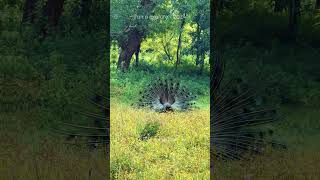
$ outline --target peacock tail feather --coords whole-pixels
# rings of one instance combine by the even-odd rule
[[[180,82],[172,79],[158,79],[156,82],[149,85],[142,91],[140,93],[140,98],[137,104],[138,107],[146,107],[158,112],[176,111],[180,111],[189,110],[195,104],[194,101],[197,97],[189,91],[187,87],[182,86]]]
[[[232,80],[224,84],[222,83],[224,64],[219,58],[215,62],[212,80],[211,103],[211,143],[214,156],[229,159],[240,159],[245,152],[254,152],[258,153],[263,152],[264,148],[268,145],[279,147],[286,147],[272,139],[273,130],[265,127],[267,125],[282,119],[277,113],[276,109],[270,108],[260,107],[256,101],[256,95],[253,90],[245,86],[243,82],[239,79]]]
[[[77,99],[71,99],[72,103],[68,105],[73,121],[67,118],[61,121],[55,120],[54,121],[51,126],[53,132],[65,138],[66,144],[77,145],[84,145],[89,146],[90,149],[94,149],[100,147],[104,147],[109,144],[109,123],[110,125],[109,97],[107,96],[108,92],[108,81],[98,78],[97,78],[93,84],[94,86],[90,85],[84,89]],[[106,76],[108,75],[103,74],[99,74],[98,77]],[[61,109],[61,113],[63,113],[64,109]]]

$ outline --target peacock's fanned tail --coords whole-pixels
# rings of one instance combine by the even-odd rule
[[[285,147],[272,139],[273,130],[262,127],[265,125],[277,121],[281,119],[277,114],[275,109],[271,108],[263,108],[257,105],[256,100],[256,96],[254,92],[248,88],[241,86],[241,80],[233,80],[223,85],[221,83],[223,71],[223,65],[220,60],[215,63],[212,81],[211,105],[211,143],[213,152],[215,156],[230,159],[239,159],[243,157],[244,152],[262,152],[265,146],[269,144],[283,147]]]
[[[68,119],[60,120],[61,121],[55,120],[50,128],[56,134],[60,135],[66,139],[66,144],[77,145],[86,145],[92,148],[103,147],[109,145],[110,119],[109,97],[107,96],[108,92],[108,83],[106,80],[98,79],[94,84],[98,87],[94,87],[98,89],[99,84],[103,87],[98,90],[93,90],[92,87],[86,89],[84,95],[76,99],[72,100],[72,103],[67,105],[71,108],[70,114],[74,117],[73,121]],[[63,109],[60,111],[64,111]]]
[[[151,109],[155,111],[162,112],[173,111],[180,110],[181,111],[190,109],[194,104],[196,96],[191,93],[186,87],[181,85],[179,81],[175,81],[172,79],[159,79],[153,83],[148,85],[144,90],[140,92],[140,98],[137,104],[140,107],[146,107]]]
[[[96,94],[94,99],[90,100],[95,110],[81,110],[81,108],[75,108],[74,112],[81,115],[85,121],[73,123],[66,121],[62,121],[58,122],[56,126],[53,130],[55,132],[66,137],[67,144],[75,144],[73,145],[85,144],[92,148],[100,147],[109,144],[109,126],[108,128],[109,120],[109,108],[103,102],[107,100],[105,96],[100,95]],[[81,106],[76,106],[79,107]]]

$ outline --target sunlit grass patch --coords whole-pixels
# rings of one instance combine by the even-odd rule
[[[210,118],[209,110],[196,110],[185,112],[157,113],[146,109],[137,109],[123,105],[124,106],[111,103],[111,172],[113,178],[122,179],[170,179],[174,178],[187,179],[197,178],[204,179],[208,179],[209,177]],[[141,126],[151,122],[155,122],[160,123],[156,134],[145,141],[140,139]]]

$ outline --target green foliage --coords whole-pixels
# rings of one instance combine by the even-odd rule
[[[21,24],[24,0],[5,0],[0,2],[0,119],[1,123],[0,136],[2,142],[19,137],[19,149],[11,148],[12,157],[19,157],[24,148],[29,153],[34,153],[29,145],[46,148],[43,153],[48,153],[48,158],[41,161],[43,167],[52,165],[50,157],[61,159],[70,157],[70,153],[60,152],[69,155],[60,157],[50,156],[50,152],[55,152],[56,142],[62,140],[51,141],[44,138],[48,136],[48,122],[57,122],[61,120],[72,122],[84,121],[84,117],[74,113],[75,103],[85,109],[92,110],[89,100],[92,96],[89,90],[97,92],[103,90],[104,84],[96,83],[105,77],[109,56],[111,65],[111,96],[115,97],[110,104],[122,105],[126,107],[118,111],[122,114],[138,99],[138,94],[149,82],[159,78],[172,77],[181,80],[182,84],[188,86],[191,92],[199,96],[196,102],[201,111],[209,109],[209,36],[208,1],[181,1],[161,0],[157,1],[152,20],[138,19],[133,21],[131,15],[148,13],[139,11],[137,7],[139,0],[125,1],[115,0],[111,1],[111,37],[124,30],[127,26],[137,24],[143,28],[148,27],[149,32],[141,45],[140,66],[131,68],[127,73],[118,72],[115,67],[118,56],[118,46],[113,45],[110,56],[106,52],[106,42],[109,32],[105,23],[108,17],[106,1],[93,1],[89,16],[80,16],[79,0],[66,0],[63,13],[58,29],[49,29],[46,39],[41,36],[41,25],[47,20],[42,17],[42,9],[46,0],[37,1],[35,24]],[[289,141],[291,146],[303,148],[313,146],[318,147],[319,112],[318,108],[320,99],[319,48],[320,41],[319,12],[311,10],[311,6],[307,6],[308,1],[303,2],[302,14],[299,20],[298,37],[296,42],[289,41],[287,37],[288,11],[273,13],[273,6],[269,1],[241,0],[239,1],[221,1],[223,9],[218,9],[217,26],[217,47],[222,50],[222,57],[226,62],[226,80],[236,77],[240,78],[261,95],[262,102],[266,104],[289,106],[284,108],[283,114],[287,116],[288,122],[281,125],[283,138]],[[202,114],[172,114],[171,123],[148,122],[142,125],[140,131],[136,132],[136,118],[130,120],[131,124],[125,124],[126,130],[121,126],[116,129],[126,136],[113,147],[121,152],[111,158],[111,172],[114,178],[122,178],[117,176],[121,171],[125,174],[136,173],[137,178],[150,177],[158,170],[155,165],[161,164],[167,172],[169,180],[178,171],[174,166],[187,171],[180,177],[184,179],[197,171],[205,173],[208,168],[207,163],[203,163],[198,167],[194,166],[199,158],[194,152],[199,152],[201,157],[210,158],[207,155],[209,118]],[[176,56],[180,19],[172,16],[180,16],[185,13],[187,14],[185,27],[182,36],[182,63],[176,72],[173,67]],[[205,54],[205,68],[203,76],[198,75],[195,63],[197,53]],[[11,169],[20,169],[25,164],[16,158],[12,158],[7,162],[15,162]],[[77,157],[73,157],[73,164],[86,164],[80,153]],[[172,149],[176,149],[180,152],[172,156],[177,159],[171,167]],[[167,137],[179,135],[179,144]],[[201,30],[200,39],[197,39],[197,22]],[[189,115],[202,121],[189,122]],[[193,128],[195,123],[203,133],[195,132]],[[159,137],[140,142],[139,138],[146,139],[154,135]],[[195,179],[208,177],[208,173],[204,175],[194,175]],[[132,144],[126,149],[122,145],[127,143],[127,137]],[[170,20],[159,19],[159,15],[170,16]],[[146,156],[148,165],[140,163]],[[201,16],[200,9],[204,9],[205,16]],[[162,173],[151,177],[163,177]],[[74,173],[82,172],[85,167]],[[47,142],[42,145],[40,139]],[[58,174],[64,171],[55,170]],[[135,114],[137,109],[131,109]],[[72,169],[73,165],[65,168]],[[136,159],[130,159],[135,155]]]
[[[196,106],[208,108],[210,103],[209,100],[209,88],[208,84],[209,80],[209,76],[205,75],[199,76],[195,70],[192,74],[192,67],[185,66],[181,71],[174,73],[174,68],[165,66],[159,67],[152,65],[145,65],[138,68],[134,68],[129,71],[125,73],[117,71],[113,65],[111,68],[111,77],[110,82],[113,87],[110,92],[110,96],[115,96],[118,102],[128,105],[136,103],[140,97],[139,96],[139,92],[143,90],[149,84],[159,78],[169,78],[178,79],[183,85],[187,86],[192,94],[197,95],[198,97],[196,102]]]
[[[112,157],[111,162],[111,179],[118,179],[118,173],[120,172],[124,172],[128,173],[132,172],[134,167],[133,167],[131,158],[126,156],[121,156],[113,158]]]
[[[320,58],[320,54],[315,51],[310,54],[310,47],[298,47],[291,45],[285,45],[274,42],[270,51],[263,48],[258,48],[248,44],[243,47],[231,47],[224,53],[223,57],[227,63],[227,67],[226,78],[238,77],[242,79],[257,91],[263,98],[265,102],[280,104],[298,104],[318,106],[319,96],[318,96],[320,85],[317,78],[319,75],[316,69],[320,68],[316,60]]]
[[[63,119],[67,119],[71,122],[85,119],[75,112],[75,106],[80,104],[85,108],[89,109],[93,106],[88,102],[93,95],[89,93],[89,89],[98,92],[102,89],[102,85],[98,85],[98,80],[101,81],[105,73],[106,65],[106,51],[104,46],[106,37],[104,31],[98,28],[89,34],[85,31],[75,27],[66,31],[51,31],[44,40],[38,32],[39,24],[35,23],[34,25],[28,24],[21,25],[23,2],[16,2],[17,4],[9,6],[5,5],[1,11],[3,15],[1,20],[0,49],[0,82],[1,113],[5,113],[32,111],[38,112],[33,118],[39,126],[45,127],[47,122],[56,122]],[[66,10],[68,11],[63,16],[69,16],[68,12],[77,7],[71,5],[74,1],[67,1]],[[62,28],[69,23],[63,17],[61,23]],[[76,19],[69,19],[75,25],[77,25]],[[49,133],[47,128],[45,133]]]
[[[139,0],[128,1],[116,0],[112,0],[110,3],[110,4],[112,8],[110,9],[111,19],[111,24],[110,26],[111,30],[111,34],[117,33],[125,29],[125,27],[130,23],[130,19],[135,13],[136,15],[137,8],[139,5]]]
[[[126,41],[125,31],[130,27],[135,27],[142,33],[144,38],[141,45],[140,57],[141,55],[143,60],[145,56],[150,57],[147,61],[153,60],[159,63],[169,63],[173,65],[177,59],[178,41],[181,32],[181,48],[180,59],[182,63],[185,63],[188,58],[192,57],[192,61],[186,63],[200,64],[204,65],[208,68],[209,39],[209,17],[210,13],[209,6],[209,1],[192,2],[188,1],[158,0],[160,1],[154,1],[154,7],[152,13],[140,8],[142,6],[137,2],[133,1],[128,2],[120,1],[115,1],[111,3],[111,36],[115,43],[121,44]],[[195,24],[198,24],[199,29],[199,33],[195,33],[196,29]],[[181,26],[183,22],[183,28]],[[195,57],[197,53],[197,59]]]
[[[140,139],[143,140],[148,140],[150,138],[155,137],[158,132],[160,128],[160,124],[161,125],[158,121],[151,121],[147,122],[142,128],[141,126],[139,130],[138,128]]]

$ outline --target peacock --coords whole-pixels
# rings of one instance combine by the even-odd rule
[[[230,159],[242,159],[244,152],[262,152],[264,147],[269,144],[279,147],[286,147],[272,139],[273,130],[262,126],[282,119],[274,108],[263,108],[257,105],[255,93],[243,84],[239,78],[225,83],[223,82],[224,66],[222,61],[218,59],[214,63],[211,81],[211,104],[210,143],[215,157],[220,157]],[[182,111],[190,110],[194,106],[197,96],[193,95],[187,87],[182,85],[178,80],[160,78],[146,86],[140,93],[140,98],[137,103],[138,107],[144,107],[159,112]],[[109,144],[109,106],[107,106],[109,98],[107,96],[92,92],[93,97],[90,101],[94,106],[96,110],[92,111],[78,109],[77,112],[85,116],[93,122],[93,126],[76,124],[63,122],[61,128],[69,130],[58,130],[62,134],[67,135],[68,139],[73,139],[76,137],[84,137],[88,139],[86,143],[96,146],[99,144]]]
[[[180,82],[171,78],[169,79],[163,79],[159,78],[158,80],[153,83],[148,85],[144,90],[139,92],[140,98],[137,103],[138,107],[146,107],[158,112],[181,111],[190,110],[195,104],[195,100],[197,96],[193,95],[190,91],[186,86],[182,86]]]
[[[211,131],[210,133],[213,156],[226,159],[242,159],[244,153],[249,151],[259,153],[263,151],[265,146],[269,144],[275,147],[279,147],[286,148],[283,144],[279,143],[272,138],[273,134],[273,130],[264,126],[282,119],[274,108],[264,108],[259,106],[257,102],[256,95],[253,90],[245,86],[241,79],[235,79],[223,84],[224,65],[221,59],[217,58],[214,63],[211,81]]]

